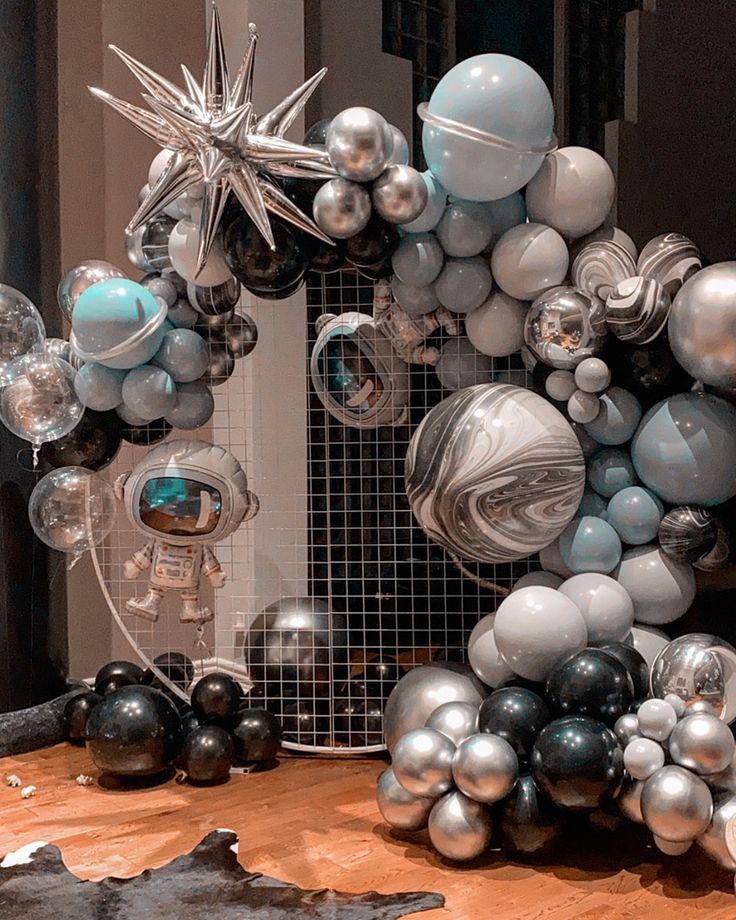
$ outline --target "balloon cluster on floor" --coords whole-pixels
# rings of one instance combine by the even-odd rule
[[[193,784],[212,785],[227,782],[232,767],[253,769],[273,762],[280,748],[281,724],[269,710],[253,707],[237,682],[225,674],[208,673],[194,682],[194,668],[190,659],[181,653],[167,652],[157,657],[153,663],[175,687],[191,693],[191,701],[188,705],[152,672],[127,661],[114,661],[103,666],[95,677],[94,688],[69,700],[64,713],[67,739],[74,744],[85,744],[92,761],[101,774],[123,781],[167,778],[175,767]]]
[[[474,860],[492,846],[513,857],[544,856],[578,817],[616,810],[627,819],[647,826],[661,852],[682,855],[694,843],[721,866],[736,872],[736,743],[728,723],[736,718],[736,650],[713,635],[691,634],[665,644],[649,665],[631,642],[610,638],[624,624],[620,613],[608,622],[600,605],[594,618],[613,627],[592,646],[587,636],[580,593],[572,591],[558,599],[560,616],[543,630],[531,623],[535,608],[523,594],[537,588],[521,588],[502,603],[497,615],[498,647],[486,625],[481,623],[470,638],[469,655],[474,670],[461,665],[438,664],[416,668],[401,679],[386,705],[385,732],[393,763],[378,780],[378,807],[389,826],[404,832],[428,831],[429,842],[440,855],[452,861]],[[564,650],[560,641],[563,615],[568,639]],[[614,590],[607,603],[622,602],[622,591]]]

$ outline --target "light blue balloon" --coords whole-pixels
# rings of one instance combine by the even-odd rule
[[[214,411],[214,398],[209,388],[201,381],[178,384],[177,389],[177,397],[175,406],[165,416],[166,421],[174,427],[184,430],[195,430],[208,422]]]
[[[116,408],[122,401],[122,387],[127,371],[114,369],[95,363],[87,363],[80,368],[76,375],[74,383],[77,395],[84,406],[97,411],[106,411]]]
[[[192,330],[183,328],[179,329],[175,328],[165,334],[160,348],[150,363],[165,370],[176,383],[185,383],[197,380],[205,373],[209,365],[209,352],[208,345],[204,338]]]
[[[128,425],[136,427],[144,426],[149,424],[151,420],[138,415],[131,411],[124,403],[115,408],[116,414]]]
[[[422,212],[413,221],[400,226],[404,231],[414,233],[430,231],[435,228],[444,212],[447,201],[447,193],[431,172],[427,170],[421,174],[428,190],[428,200]]]
[[[166,416],[176,404],[176,386],[170,375],[161,368],[150,365],[146,365],[129,371],[122,385],[122,396],[125,407],[137,417],[150,421]]]
[[[689,504],[712,506],[725,502],[736,494],[736,408],[724,400],[709,394],[690,392],[675,395],[657,404],[646,413],[633,439],[631,451],[635,468],[642,482],[666,502],[676,505]]]
[[[586,432],[600,444],[609,445],[617,445],[622,444],[630,440],[638,427],[642,414],[642,409],[640,403],[629,391],[614,386],[609,388],[599,396],[600,408],[598,414],[594,420],[585,425]]]
[[[464,259],[448,259],[434,284],[434,289],[439,302],[452,312],[464,314],[470,312],[478,307],[487,299],[492,287],[492,276],[488,263],[478,256]]]
[[[622,550],[621,542],[617,533],[609,523],[597,517],[586,516],[581,518],[574,518],[565,528],[559,538],[559,548],[561,557],[565,565],[575,574],[592,572],[606,575],[617,566],[621,558]]]
[[[485,203],[455,199],[448,204],[435,232],[444,252],[451,257],[472,257],[484,251],[491,241],[492,231],[490,216]]]
[[[622,489],[609,500],[607,511],[607,520],[616,531],[623,542],[630,545],[641,545],[655,540],[664,511],[662,503],[654,493],[640,486],[633,486]]]
[[[515,192],[510,195],[496,200],[484,203],[487,213],[492,233],[490,244],[494,245],[506,231],[513,227],[526,222],[527,214],[525,200],[521,192]]]
[[[440,81],[429,100],[422,138],[424,154],[429,168],[449,193],[465,199],[487,201],[505,197],[525,186],[539,168],[552,138],[554,115],[551,97],[543,80],[532,68],[515,58],[500,54],[483,54],[465,60],[453,67]],[[465,126],[502,140],[504,144],[491,143],[462,131]],[[430,122],[433,115],[458,123],[452,130]]]
[[[588,516],[599,517],[605,520],[607,519],[607,504],[603,498],[590,488],[586,487],[577,511],[574,517],[583,517]]]
[[[440,303],[433,285],[416,286],[405,284],[394,274],[391,284],[393,297],[402,309],[411,317],[417,317],[434,311],[439,307]]]
[[[431,284],[438,276],[444,263],[444,256],[442,248],[436,237],[430,233],[406,234],[392,256],[392,266],[395,274],[401,282],[410,286],[419,287]]]
[[[637,484],[638,480],[630,457],[626,452],[617,448],[603,448],[592,456],[588,462],[587,473],[588,482],[592,489],[603,497],[610,498],[623,489]]]

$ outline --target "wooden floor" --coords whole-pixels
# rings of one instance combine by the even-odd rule
[[[493,854],[476,864],[458,869],[443,864],[420,840],[400,839],[387,831],[375,807],[374,784],[384,764],[379,760],[283,758],[278,768],[259,774],[233,776],[228,784],[209,790],[169,782],[153,789],[115,791],[75,784],[78,773],[95,773],[84,749],[62,745],[36,753],[0,761],[0,855],[38,839],[59,845],[68,868],[83,878],[98,879],[106,875],[131,876],[148,867],[155,867],[192,848],[210,829],[231,828],[240,835],[240,861],[247,867],[310,888],[328,886],[348,891],[431,890],[446,895],[446,909],[419,914],[427,920],[547,920],[553,918],[676,920],[735,920],[736,905],[731,874],[718,869],[698,852],[677,859],[665,857],[637,842],[636,827],[629,846],[627,832],[613,836],[601,828],[598,847],[585,846],[572,857],[566,847],[558,865],[531,868]],[[36,797],[21,801],[19,790],[5,786],[4,776],[15,772],[25,784],[37,785]]]

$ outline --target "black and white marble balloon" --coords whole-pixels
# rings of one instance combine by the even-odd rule
[[[727,531],[722,522],[709,513],[709,511],[699,506],[683,505],[670,510],[660,521],[658,537],[662,551],[670,557],[692,564],[696,568],[707,571],[719,568],[727,562],[731,551],[731,542]]]
[[[639,276],[633,276],[617,283],[606,300],[606,320],[609,330],[622,341],[634,344],[646,344],[654,340],[664,329],[668,319],[671,307],[671,298],[661,284],[653,279]]]
[[[580,445],[569,423],[550,403],[530,390],[506,384],[482,384],[457,391],[430,410],[413,435],[405,464],[407,494],[413,513],[427,536],[460,558],[491,563],[503,563],[525,558],[553,541],[573,517],[581,499],[585,482],[585,463]]]
[[[589,243],[579,251],[572,264],[570,276],[574,286],[597,297],[605,302],[615,285],[627,278],[637,274],[636,264],[630,253],[624,245],[612,239],[601,239]]]
[[[678,233],[666,233],[652,239],[643,248],[637,260],[637,274],[656,281],[662,285],[672,299],[682,285],[702,267],[701,254],[696,245],[688,238]]]

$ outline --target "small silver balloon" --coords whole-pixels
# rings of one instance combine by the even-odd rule
[[[105,260],[88,260],[77,265],[65,274],[57,287],[57,298],[59,306],[66,318],[71,322],[73,309],[81,294],[97,282],[114,278],[126,278],[125,272]]]
[[[452,772],[455,783],[462,793],[477,801],[489,804],[499,801],[510,793],[518,781],[519,765],[517,756],[511,745],[504,739],[496,735],[483,733],[474,735],[462,742],[458,747],[452,762]]]
[[[638,780],[646,780],[660,768],[664,765],[665,759],[664,751],[661,745],[652,739],[646,738],[634,738],[624,748],[624,767],[631,777]]]
[[[169,308],[173,306],[177,299],[177,288],[171,280],[160,274],[156,273],[150,273],[140,280],[141,285],[151,292],[152,296],[161,298]]]
[[[702,779],[680,766],[670,765],[661,768],[646,781],[641,796],[641,812],[647,827],[655,834],[663,839],[675,842],[683,842],[697,838],[706,830],[712,817],[713,803],[710,791]]]
[[[376,178],[384,171],[393,149],[394,142],[390,124],[377,112],[367,107],[357,106],[344,110],[336,115],[331,121],[326,134],[326,149],[332,165],[341,176],[355,182],[368,182]]]
[[[378,781],[377,792],[377,802],[380,813],[388,824],[397,829],[407,831],[413,831],[420,830],[426,827],[431,809],[434,803],[433,799],[416,796],[404,789],[398,781],[392,768],[388,768],[381,775]]]
[[[424,209],[428,200],[428,189],[421,173],[407,165],[390,165],[373,183],[371,195],[373,205],[378,214],[391,224],[406,224],[418,217]]]
[[[613,730],[624,749],[628,743],[636,738],[641,737],[637,715],[633,713],[625,713],[615,722]]]
[[[439,731],[450,739],[457,746],[470,736],[478,733],[479,708],[472,703],[462,702],[450,702],[442,705],[433,711],[427,720],[426,727]]]
[[[586,358],[597,355],[602,351],[607,335],[604,304],[598,298],[581,290],[562,285],[554,287],[540,295],[531,306],[527,315],[524,332],[526,345],[539,360],[552,367],[563,370],[572,370]]]
[[[715,795],[713,803],[713,816],[709,825],[703,834],[696,839],[697,845],[713,860],[723,867],[731,871],[736,871],[736,860],[729,850],[726,844],[726,828],[729,822],[736,818],[736,795],[730,792]]]
[[[255,321],[246,313],[238,314],[237,312],[225,327],[227,347],[236,359],[244,357],[251,353],[256,346],[258,338],[258,331]]]
[[[702,776],[704,780],[714,794],[727,792],[736,796],[736,755],[724,770],[717,773]]]
[[[675,694],[673,693],[669,693],[664,696],[664,701],[670,704],[674,709],[678,719],[682,718],[686,711],[686,706],[685,701]]]
[[[229,378],[232,374],[235,368],[235,359],[232,354],[226,346],[210,343],[209,350],[209,356],[210,358],[208,368],[202,379],[209,385],[214,387],[226,383]]]
[[[642,703],[637,712],[640,735],[658,741],[666,741],[677,722],[677,715],[673,707],[662,699],[647,699]]]
[[[410,158],[409,146],[405,135],[396,126],[389,124],[393,142],[391,154],[387,162],[387,166],[395,164],[402,165],[408,165]]]
[[[492,831],[492,823],[489,811],[486,806],[465,796],[461,792],[454,791],[446,795],[435,804],[430,814],[428,825],[430,842],[442,856],[455,861],[468,861],[481,855],[490,843]]]
[[[673,856],[679,856],[689,851],[693,843],[693,840],[680,841],[676,842],[667,840],[663,838],[659,837],[655,834],[653,838],[655,844],[660,851],[666,855]]]
[[[398,741],[392,753],[392,767],[397,780],[407,791],[417,796],[436,797],[448,791],[452,786],[452,767],[455,745],[449,738],[438,731],[428,728],[421,728],[409,732]]]
[[[321,230],[336,239],[346,239],[358,234],[367,224],[371,214],[371,202],[367,191],[360,185],[343,178],[337,178],[324,183],[315,196],[313,203],[313,214],[315,221]]]
[[[728,726],[715,715],[704,713],[686,714],[674,728],[669,738],[669,753],[673,762],[702,775],[718,773],[727,768],[736,752],[736,744]]]
[[[241,291],[241,284],[236,278],[232,277],[224,283],[210,287],[199,286],[191,282],[187,282],[187,296],[192,307],[200,313],[207,316],[220,315],[230,312],[237,305]]]
[[[641,809],[641,798],[644,782],[626,777],[618,795],[615,800],[618,807],[621,812],[625,817],[633,822],[640,824],[644,824]]]
[[[680,697],[688,708],[694,703],[703,700],[714,706],[717,714],[729,724],[736,718],[736,649],[727,642],[714,635],[702,633],[692,633],[675,639],[659,652],[652,665],[651,672],[651,691],[654,696],[663,698],[670,692]]]

